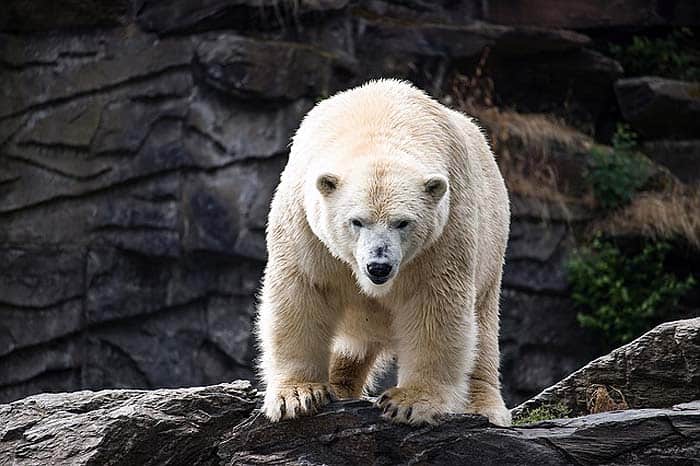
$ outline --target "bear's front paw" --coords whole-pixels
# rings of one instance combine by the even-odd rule
[[[302,416],[315,414],[321,407],[332,401],[328,384],[314,383],[299,383],[284,385],[274,390],[268,390],[265,396],[265,400],[262,409],[265,414],[273,423],[284,419],[292,419]]]
[[[376,405],[383,410],[383,417],[393,422],[417,425],[426,423],[435,424],[438,420],[439,416],[448,412],[446,405],[437,395],[426,390],[407,387],[403,388],[395,387],[384,392],[377,400]]]

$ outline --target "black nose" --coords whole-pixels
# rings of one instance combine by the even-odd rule
[[[384,263],[372,262],[367,265],[367,270],[373,282],[378,283],[382,283],[386,281],[391,272],[392,268],[391,264]]]

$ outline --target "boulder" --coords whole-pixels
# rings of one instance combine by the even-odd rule
[[[700,402],[682,404],[669,409],[632,410],[567,419],[552,420],[514,428],[500,428],[490,425],[485,418],[474,415],[456,415],[443,418],[438,425],[422,427],[397,426],[381,419],[379,411],[366,400],[333,402],[316,416],[271,425],[255,408],[261,398],[246,380],[231,383],[204,387],[153,391],[115,390],[32,396],[0,407],[0,459],[3,463],[28,465],[59,464],[83,465],[94,464],[130,465],[135,464],[205,465],[272,464],[314,465],[331,464],[420,464],[579,465],[604,463],[654,465],[660,461],[689,464],[700,455]]]
[[[646,138],[696,138],[700,132],[700,83],[687,82],[656,77],[641,77],[635,78],[620,79],[615,84],[615,91],[623,117],[636,130]]]
[[[241,381],[210,387],[152,391],[118,390],[51,395],[39,395],[0,407],[0,463],[33,465],[48,464],[84,465],[89,464],[176,464],[187,465],[216,463],[217,438],[226,430],[238,424],[250,414],[256,403],[255,392],[247,382]]]
[[[492,77],[491,68],[503,65],[495,57],[501,57],[507,63],[515,56],[529,63],[539,61],[552,62],[554,56],[576,54],[591,41],[589,37],[572,31],[496,25],[478,21],[465,21],[461,23],[450,21],[423,21],[380,16],[354,9],[356,15],[351,26],[356,32],[349,48],[358,55],[358,75],[373,77],[390,76],[408,79],[434,94],[439,95],[451,90],[445,79],[447,72],[452,71],[455,64],[470,63],[466,69],[470,72],[483,54],[490,50],[487,75]],[[579,74],[592,67],[591,63],[585,63],[585,70],[577,70]],[[522,74],[523,65],[519,64],[517,74]],[[591,75],[596,77],[601,71],[596,69]],[[598,84],[597,79],[590,84]]]
[[[531,28],[508,27],[475,21],[467,24],[457,25],[446,23],[403,22],[388,18],[360,18],[358,20],[358,46],[370,53],[375,52],[390,52],[423,56],[434,56],[460,58],[478,56],[486,46],[492,47],[501,54],[532,54],[546,52],[560,52],[579,49],[591,42],[589,37],[572,31]]]
[[[600,398],[612,398],[612,407],[649,408],[666,408],[678,403],[700,399],[700,317],[696,318],[665,323],[660,325],[633,341],[590,363],[512,410],[513,416],[521,416],[541,406],[563,405],[575,415],[587,414],[601,402]]]
[[[621,65],[615,60],[588,48],[572,48],[568,50],[536,53],[513,56],[495,56],[490,59],[489,70],[500,105],[504,107],[517,107],[521,112],[534,113],[550,113],[565,120],[570,126],[574,126],[591,135],[595,133],[596,128],[610,106],[614,104],[613,83],[624,73]]]

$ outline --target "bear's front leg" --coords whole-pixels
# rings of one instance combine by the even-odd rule
[[[298,272],[286,272],[269,261],[262,292],[257,325],[262,348],[261,368],[266,388],[262,410],[272,422],[312,414],[330,401],[330,390],[328,376],[332,334],[337,320],[337,312],[320,289],[310,283]]]
[[[377,400],[378,407],[382,409],[384,417],[394,422],[415,424],[434,423],[441,414],[464,412],[468,397],[468,375],[473,365],[476,330],[473,312],[473,300],[456,299],[451,302],[421,302],[395,312],[393,329],[398,340],[398,385],[384,392]]]

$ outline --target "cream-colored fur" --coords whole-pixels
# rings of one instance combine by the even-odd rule
[[[358,396],[384,361],[395,354],[398,364],[398,386],[385,392],[377,401],[387,419],[415,424],[433,421],[442,413],[476,412],[487,416],[494,424],[509,425],[511,420],[500,393],[498,333],[499,329],[498,304],[503,261],[509,226],[509,207],[505,185],[483,134],[470,119],[443,106],[409,84],[394,80],[380,80],[343,92],[318,104],[305,118],[293,140],[290,156],[272,203],[267,234],[269,258],[264,277],[257,327],[262,351],[260,368],[266,387],[263,411],[273,421],[312,413],[329,400],[329,391],[339,396]],[[388,238],[389,257],[398,272],[385,285],[375,285],[363,270],[368,244],[375,238]],[[411,219],[410,228],[397,224],[402,218]]]

